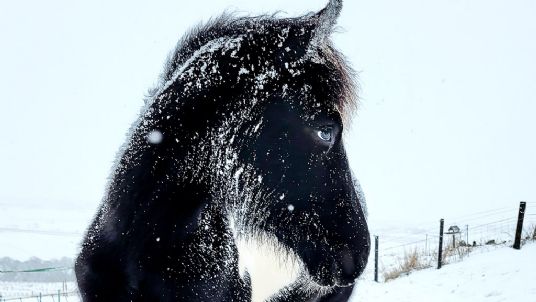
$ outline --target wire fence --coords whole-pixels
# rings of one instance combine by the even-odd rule
[[[0,302],[9,301],[16,301],[23,302],[30,301],[45,302],[49,301],[56,302],[62,302],[60,301],[71,302],[80,301],[79,297],[79,293],[76,289],[75,291],[63,292],[59,291],[58,293],[40,294],[21,297],[9,298],[4,298],[0,297]]]
[[[47,267],[45,268],[30,269],[24,270],[0,270],[0,273],[26,273],[45,272],[64,271],[71,270],[74,268],[70,267]]]
[[[5,286],[4,290],[11,288],[12,291],[8,290],[4,297],[0,293],[0,302],[9,301],[30,302],[28,301],[39,302],[59,302],[63,301],[68,302],[80,302],[80,296],[77,288],[75,282],[66,282],[47,284],[49,283],[35,284],[29,283],[13,284],[9,284],[9,282],[4,282],[0,284]],[[31,272],[40,271],[37,269]]]
[[[514,243],[518,221],[518,209],[513,207],[504,207],[464,215],[457,217],[445,219],[446,231],[443,235],[442,260],[447,263],[462,261],[471,251],[486,251],[501,246],[510,245]],[[408,234],[377,233],[379,241],[378,258],[378,272],[374,272],[374,276],[383,275],[385,281],[392,278],[394,271],[403,274],[412,270],[435,266],[439,256],[440,229],[438,220],[435,227],[428,224]],[[536,240],[536,202],[526,203],[523,225],[521,232],[521,240]],[[372,267],[377,265],[369,265],[369,275]]]

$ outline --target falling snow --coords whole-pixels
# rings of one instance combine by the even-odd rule
[[[163,133],[157,130],[152,130],[147,136],[147,141],[151,144],[160,144],[163,140]]]

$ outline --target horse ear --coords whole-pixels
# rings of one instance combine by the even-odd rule
[[[328,39],[334,28],[338,18],[342,9],[342,0],[329,0],[327,6],[311,17],[316,25],[309,47],[309,51],[307,52],[313,51],[319,47]]]

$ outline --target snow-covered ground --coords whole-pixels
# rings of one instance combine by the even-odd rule
[[[439,270],[433,268],[422,270],[386,283],[376,283],[369,279],[360,281],[352,301],[397,302],[440,301],[457,302],[473,302],[484,301],[488,302],[511,301],[536,301],[536,262],[534,258],[536,254],[536,243],[526,244],[521,250],[515,250],[506,246],[491,251],[486,249],[479,251],[478,249],[467,257],[463,261],[447,265]]]
[[[533,257],[536,253],[536,243],[528,243],[519,250],[515,250],[507,245],[478,247],[462,261],[445,265],[440,271],[434,268],[417,271],[389,282],[375,283],[372,279],[372,264],[357,285],[357,291],[350,301],[399,302],[438,301],[473,302],[484,301],[488,302],[511,301],[536,301],[536,283],[532,282],[536,276],[536,262]],[[73,282],[59,283],[0,282],[0,295],[9,302],[11,298],[28,297],[34,297],[16,301],[34,301],[39,293],[43,294],[43,301],[56,301],[58,290],[62,295],[61,301],[79,302],[79,298],[75,292],[76,288]],[[65,298],[63,293],[71,293]]]

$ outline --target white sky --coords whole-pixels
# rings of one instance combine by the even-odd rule
[[[350,160],[367,196],[371,223],[437,221],[440,217],[511,206],[514,214],[519,200],[536,201],[536,84],[536,2],[529,0],[446,0],[366,1],[345,1],[340,22],[342,32],[334,36],[335,43],[359,73],[362,104],[352,131],[347,137]],[[265,1],[240,0],[154,1],[22,1],[0,1],[0,89],[1,93],[0,204],[68,206],[94,209],[102,198],[104,186],[117,151],[143,103],[143,94],[155,83],[168,53],[188,28],[227,9],[255,13],[286,11],[289,16],[320,9],[327,0]]]

